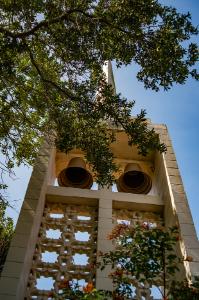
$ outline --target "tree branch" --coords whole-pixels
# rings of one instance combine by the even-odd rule
[[[71,95],[67,90],[62,88],[57,84],[53,81],[52,81],[49,79],[45,78],[40,69],[34,58],[34,57],[30,49],[27,44],[25,44],[27,49],[29,53],[30,58],[33,65],[36,69],[39,75],[43,82],[47,83],[51,85],[59,91],[65,95],[67,95],[67,97],[74,101],[75,100],[76,100],[75,96]]]
[[[43,27],[46,28],[50,25],[58,23],[61,21],[67,20],[69,16],[70,15],[74,13],[78,13],[82,14],[86,17],[91,19],[100,21],[100,22],[104,23],[112,28],[116,29],[124,33],[129,34],[130,34],[130,32],[123,29],[121,27],[115,26],[110,22],[106,19],[101,17],[97,17],[79,9],[72,9],[74,10],[70,10],[57,17],[47,20],[43,20],[29,30],[22,32],[14,32],[10,31],[3,27],[0,27],[0,33],[4,33],[7,36],[9,36],[13,38],[24,38],[34,34],[37,31]]]
[[[29,30],[22,32],[13,32],[8,30],[3,27],[0,27],[0,32],[5,34],[8,36],[15,38],[24,38],[33,34],[41,28],[44,27],[48,27],[48,26],[59,22],[67,19],[70,14],[77,12],[82,12],[81,10],[73,9],[75,10],[70,10],[57,17],[53,18],[49,20],[43,20],[36,25],[32,28]]]

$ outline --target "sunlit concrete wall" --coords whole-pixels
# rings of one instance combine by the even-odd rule
[[[114,175],[118,178],[124,170],[126,164],[130,162],[139,162],[142,166],[150,175],[152,179],[152,188],[148,195],[139,195],[126,193],[114,192],[110,189],[86,190],[53,186],[56,177],[62,169],[66,167],[71,158],[79,156],[83,157],[83,153],[77,150],[71,151],[68,155],[57,152],[47,144],[42,148],[37,159],[27,190],[13,239],[10,248],[0,282],[0,299],[5,300],[24,299],[36,242],[43,213],[45,201],[61,202],[73,204],[98,205],[98,223],[97,250],[105,252],[114,248],[111,242],[107,240],[107,235],[111,230],[113,226],[113,209],[117,208],[141,211],[158,212],[163,215],[165,226],[169,227],[174,225],[178,225],[181,239],[177,248],[177,253],[186,259],[191,256],[193,261],[185,261],[181,268],[181,273],[189,278],[194,275],[199,275],[199,246],[192,218],[180,175],[175,156],[167,130],[166,126],[149,124],[149,126],[154,126],[156,131],[160,134],[161,141],[165,143],[167,147],[167,154],[151,153],[146,157],[140,156],[135,148],[128,146],[127,136],[122,130],[118,130],[116,143],[111,146],[113,152],[115,157],[115,162],[120,166],[120,170]],[[97,270],[96,277],[96,287],[100,289],[112,289],[112,283],[108,275],[110,271],[109,267],[102,271]]]

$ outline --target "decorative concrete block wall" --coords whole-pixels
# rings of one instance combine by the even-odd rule
[[[55,150],[50,147],[46,142],[40,152],[37,158],[27,190],[14,234],[7,257],[5,265],[0,280],[0,300],[14,299],[23,300],[27,286],[27,282],[30,271],[31,265],[39,228],[44,208],[47,185],[52,182],[52,177],[54,173],[53,169],[55,154]]]
[[[140,156],[136,149],[128,146],[127,137],[123,131],[118,130],[116,143],[111,146],[116,162],[120,167],[120,172],[115,176],[119,177],[128,163],[140,163],[144,169],[148,170],[152,179],[152,189],[147,195],[118,192],[114,192],[109,189],[87,190],[77,188],[53,186],[55,178],[61,170],[65,168],[72,157],[83,157],[83,152],[75,150],[67,154],[57,152],[46,144],[39,153],[27,190],[14,235],[0,282],[0,300],[14,300],[31,299],[33,294],[38,299],[48,299],[48,293],[56,293],[62,280],[62,274],[67,274],[69,268],[74,268],[69,261],[71,266],[58,266],[63,259],[63,250],[57,251],[57,261],[53,265],[42,263],[42,242],[47,248],[52,246],[57,242],[46,241],[45,234],[48,222],[56,227],[57,221],[50,217],[46,209],[52,206],[58,209],[63,206],[67,211],[67,207],[75,207],[77,214],[81,206],[92,210],[93,208],[98,211],[97,219],[96,250],[104,252],[114,249],[111,241],[107,240],[107,236],[111,231],[118,219],[123,218],[131,223],[137,220],[152,222],[161,222],[167,227],[178,225],[181,239],[176,251],[185,258],[189,256],[193,257],[193,262],[186,261],[181,269],[182,275],[188,277],[199,274],[199,245],[189,207],[183,187],[175,156],[167,130],[166,126],[149,124],[149,126],[154,126],[156,131],[160,134],[161,141],[167,145],[167,154],[152,153],[146,157]],[[54,272],[54,284],[53,289],[46,292],[41,291],[36,287],[37,273],[37,268],[46,269],[44,273],[47,277]],[[90,271],[98,289],[114,289],[111,280],[108,276],[111,268],[107,267],[104,271],[97,270],[95,274]],[[90,266],[86,265],[82,267],[77,266],[76,274],[79,279],[84,271]],[[59,242],[63,246],[66,229],[60,224],[63,232]],[[71,250],[74,243],[74,229],[70,229],[71,245]],[[90,273],[84,276],[89,281]],[[60,222],[68,223],[62,217]],[[150,287],[148,287],[148,297],[150,297]],[[141,294],[142,289],[138,286],[138,290]],[[76,245],[81,248],[85,244]],[[98,259],[95,253],[95,261]]]

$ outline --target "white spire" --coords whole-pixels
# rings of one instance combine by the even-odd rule
[[[112,65],[111,61],[106,61],[103,66],[103,72],[105,73],[107,81],[108,84],[111,85],[114,91],[114,95],[116,94],[116,90],[114,78],[112,67]]]

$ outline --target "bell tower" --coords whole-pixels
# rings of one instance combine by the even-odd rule
[[[116,177],[116,184],[109,188],[101,188],[97,186],[94,175],[87,164],[83,153],[79,150],[75,149],[66,154],[60,152],[46,142],[38,154],[26,193],[18,221],[0,281],[0,300],[45,299],[51,299],[62,291],[65,280],[74,280],[83,285],[89,281],[93,281],[97,289],[113,290],[112,280],[108,277],[111,268],[107,267],[102,271],[96,269],[97,255],[98,251],[106,252],[114,248],[111,241],[107,237],[114,225],[123,220],[127,221],[132,225],[143,222],[149,222],[169,227],[178,224],[181,237],[177,249],[179,255],[185,257],[191,256],[194,261],[185,261],[181,269],[182,276],[190,278],[194,275],[199,275],[199,245],[186,196],[169,135],[165,125],[153,124],[148,120],[148,126],[153,127],[167,147],[167,153],[163,154],[154,152],[145,157],[139,155],[136,147],[128,147],[128,138],[123,130],[117,129],[116,142],[110,146],[115,158],[115,163],[120,167]],[[136,299],[153,299],[150,285],[146,287],[144,291],[137,281],[136,286]],[[115,88],[114,80],[110,61],[105,68],[108,82]]]

